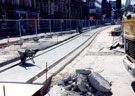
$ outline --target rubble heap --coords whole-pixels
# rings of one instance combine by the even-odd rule
[[[65,96],[110,96],[111,94],[111,83],[110,83],[106,80],[99,74],[95,72],[93,72],[89,70],[82,70],[78,69],[80,70],[76,70],[76,74],[72,75],[70,74],[66,74],[64,78],[60,80],[57,84],[58,86],[62,86],[67,92],[68,94]]]

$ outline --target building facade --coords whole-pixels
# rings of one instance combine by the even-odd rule
[[[40,18],[45,19],[88,19],[88,8],[86,2],[83,0],[0,0],[0,19],[36,19],[40,17]]]
[[[112,18],[112,14],[111,16],[112,12],[112,7],[110,3],[106,0],[103,0],[102,3],[102,18],[105,19],[111,19]]]
[[[34,34],[38,31],[39,32],[49,32],[50,30],[50,24],[51,26],[51,31],[54,32],[61,30],[60,25],[61,24],[63,30],[70,28],[75,28],[76,20],[77,19],[87,20],[88,18],[88,7],[85,1],[86,0],[0,0],[0,34],[7,35],[8,33],[8,36],[13,35],[20,35]],[[43,20],[45,19],[69,19],[67,20]],[[71,22],[70,18],[71,20],[75,19],[75,22]]]
[[[38,17],[38,13],[36,9],[36,0],[0,0],[0,19],[27,19],[36,18]]]
[[[116,1],[109,1],[109,2],[111,5],[112,9],[116,9]]]
[[[7,36],[13,35],[17,35],[21,34],[19,33],[20,31],[22,35],[25,34],[31,34],[35,32],[35,28],[36,22],[31,19],[37,19],[39,14],[39,13],[36,7],[36,0],[0,0],[0,34],[3,34],[0,36],[9,35]],[[16,21],[19,20],[21,21]],[[24,19],[26,20],[23,20]]]
[[[38,3],[40,7],[40,16],[41,18],[52,19],[88,19],[88,8],[86,2],[85,2],[82,0],[42,0],[40,1],[42,2]]]
[[[122,17],[122,13],[121,9],[122,5],[121,4],[121,0],[117,0],[115,1],[109,1],[110,4],[112,8],[112,18],[115,19],[120,19]]]
[[[87,0],[86,3],[87,1],[87,5],[89,9],[89,19],[93,20],[94,19],[101,19],[102,13],[102,5],[101,7],[102,0]]]

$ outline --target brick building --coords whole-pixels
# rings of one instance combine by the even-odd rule
[[[82,0],[40,0],[40,4],[39,2],[38,5],[40,9],[40,16],[41,18],[54,19],[87,19],[88,17],[88,8],[86,4],[87,3]]]
[[[0,36],[9,35],[19,35],[20,33],[19,34],[20,30],[19,32],[20,29],[22,33],[22,35],[25,34],[31,34],[36,31],[34,31],[35,29],[35,23],[36,25],[35,21],[29,20],[32,19],[36,19],[38,18],[38,14],[39,14],[37,9],[36,6],[36,0],[0,0],[0,34],[3,34]],[[27,19],[25,20],[20,20],[19,22],[15,20],[17,20],[18,19]]]
[[[19,19],[21,18],[26,19],[37,18],[38,16],[38,12],[36,8],[36,0],[0,0],[0,19]]]
[[[88,18],[88,8],[86,2],[83,0],[0,0],[0,34],[9,35],[17,35],[22,34],[20,35],[34,34],[38,31],[39,32],[43,32],[47,31],[48,33],[50,30],[50,25],[49,27],[50,21],[48,20],[42,20],[45,19],[78,19],[87,20]],[[55,31],[55,32],[60,30],[60,24],[62,21],[62,25],[63,30],[67,30],[71,28],[75,28],[73,25],[77,24],[75,20],[75,22],[71,22],[71,20],[51,20],[51,31]],[[36,19],[40,20],[41,21],[33,20]]]

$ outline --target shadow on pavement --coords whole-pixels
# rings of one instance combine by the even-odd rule
[[[21,64],[18,66],[23,67],[27,70],[27,67],[32,67],[36,66],[36,65],[29,63],[24,63],[26,64]]]
[[[134,80],[131,84],[131,86],[134,92],[135,92],[135,82]]]
[[[24,63],[26,64],[21,64],[18,66],[25,67],[32,67],[36,65],[29,63]]]

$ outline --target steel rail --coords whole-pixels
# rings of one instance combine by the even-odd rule
[[[45,48],[44,50],[47,50],[35,56],[34,58],[38,57],[44,54],[57,48],[72,41],[77,38],[81,36],[82,35],[76,35],[63,41],[55,44],[51,46]],[[12,68],[16,66],[21,64],[21,62],[16,64],[15,64],[7,68],[0,70],[0,73]],[[13,59],[14,62],[19,61],[19,57],[18,57],[14,59],[16,60],[14,61]],[[2,64],[0,65],[1,67],[6,66],[5,64]],[[31,60],[29,59],[25,60],[27,61]],[[13,63],[12,61],[8,63]],[[88,31],[87,29],[85,32]],[[6,65],[8,66],[9,64]],[[47,49],[48,48],[50,49]],[[0,69],[1,69],[1,68],[0,67]]]

